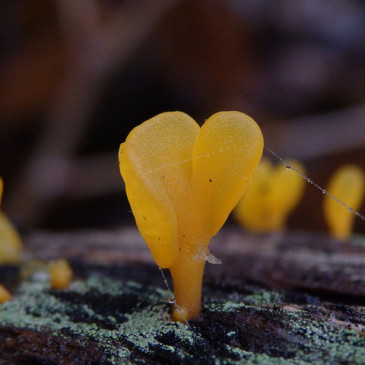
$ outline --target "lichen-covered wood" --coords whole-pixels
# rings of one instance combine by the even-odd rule
[[[365,266],[365,246],[359,236],[358,243],[343,244],[318,235],[296,234],[281,236],[245,236],[238,230],[227,229],[213,241],[212,252],[224,261],[221,265],[208,265],[204,285],[204,297],[201,319],[190,321],[187,325],[170,321],[168,292],[157,267],[140,249],[145,247],[134,230],[111,233],[83,233],[64,235],[34,235],[26,246],[31,253],[46,261],[62,256],[71,262],[76,278],[68,290],[52,290],[46,277],[17,266],[0,268],[0,276],[3,282],[13,293],[13,300],[1,305],[0,318],[0,359],[6,362],[47,364],[52,363],[65,363],[188,364],[198,362],[208,364],[240,364],[245,362],[255,364],[305,364],[320,363],[343,364],[362,364],[365,357]],[[53,244],[44,246],[45,241]]]

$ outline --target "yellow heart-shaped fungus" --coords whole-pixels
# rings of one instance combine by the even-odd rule
[[[10,221],[4,213],[0,211],[0,264],[11,264],[18,263],[20,259],[22,247],[20,236]],[[1,207],[1,202],[3,190],[3,181],[0,176],[0,205]]]
[[[350,238],[354,222],[354,215],[352,210],[358,210],[360,207],[364,197],[365,185],[365,174],[359,167],[352,165],[345,165],[336,171],[330,180],[327,189],[327,191],[339,200],[347,205],[350,209],[343,206],[336,201],[331,197],[326,194],[324,201],[324,215],[332,236],[340,240],[347,240]]]
[[[127,195],[139,230],[150,249],[154,259],[160,268],[169,268],[173,279],[175,300],[173,319],[183,321],[198,317],[201,309],[201,290],[204,265],[209,253],[208,247],[211,237],[217,233],[240,198],[261,157],[263,148],[263,138],[260,129],[254,120],[241,112],[218,112],[209,118],[201,128],[192,118],[181,112],[168,112],[160,114],[143,123],[132,130],[125,142],[121,144],[119,152],[120,171],[125,182]]]
[[[264,233],[283,230],[289,213],[297,206],[304,192],[305,185],[305,181],[301,176],[291,169],[287,169],[285,165],[274,166],[269,159],[262,159],[259,164],[247,189],[234,211],[234,215],[238,222],[244,227],[253,232]],[[289,161],[290,166],[302,174],[304,174],[304,168],[298,161]]]

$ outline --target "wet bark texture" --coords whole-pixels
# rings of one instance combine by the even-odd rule
[[[299,363],[363,364],[365,357],[365,246],[363,237],[357,237],[357,242],[343,243],[331,240],[325,235],[302,233],[290,233],[281,235],[259,236],[243,234],[239,229],[228,227],[214,239],[211,245],[211,252],[223,262],[219,265],[206,264],[203,288],[203,308],[201,318],[184,325],[169,321],[171,306],[168,302],[169,293],[160,272],[152,260],[146,245],[134,229],[112,232],[85,232],[61,234],[34,233],[26,242],[26,258],[20,267],[0,267],[0,281],[12,291],[14,297],[12,301],[0,306],[0,357],[5,363],[68,364],[120,363],[143,364],[198,364],[228,363],[280,364]],[[68,290],[55,291],[50,288],[46,277],[40,274],[44,268],[39,260],[48,261],[60,256],[69,260],[75,272],[75,281]]]

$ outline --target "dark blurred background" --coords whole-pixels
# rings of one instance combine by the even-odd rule
[[[6,181],[2,208],[22,230],[43,229],[111,228],[134,222],[119,173],[117,153],[119,146],[133,127],[161,112],[179,110],[186,112],[200,123],[215,112],[222,110],[240,110],[252,116],[262,128],[266,145],[284,158],[297,158],[306,166],[308,175],[324,187],[331,175],[341,164],[354,163],[365,169],[365,77],[364,66],[365,8],[363,0],[271,0],[180,0],[15,0],[0,2],[0,173]],[[322,214],[322,194],[308,183],[302,204],[290,218],[289,227],[295,229],[325,230]],[[357,218],[354,230],[365,233],[365,222]],[[273,158],[266,150],[265,156]]]

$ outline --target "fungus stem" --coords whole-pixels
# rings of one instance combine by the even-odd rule
[[[182,322],[199,317],[201,309],[201,299],[202,281],[205,263],[205,259],[197,257],[193,257],[187,253],[180,252],[179,257],[170,268],[171,275],[173,280],[174,289],[175,305],[173,309],[173,320]]]

